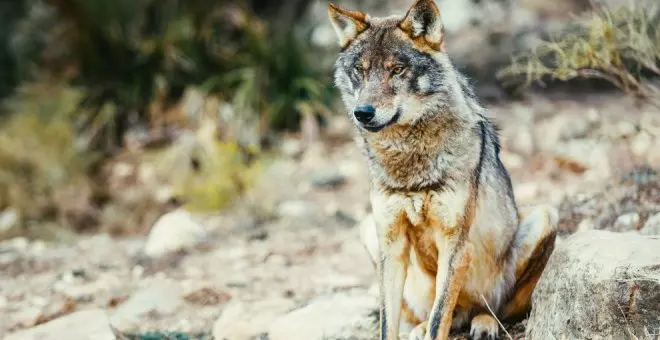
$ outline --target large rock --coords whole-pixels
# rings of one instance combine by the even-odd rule
[[[533,294],[533,307],[527,326],[527,338],[531,340],[538,339],[614,339],[647,338],[647,334],[656,334],[660,329],[660,237],[644,236],[637,233],[617,233],[605,231],[585,231],[573,235],[559,245],[550,258],[547,266]]]
[[[4,338],[6,340],[58,340],[62,339],[75,340],[86,340],[90,339],[105,340],[112,340],[116,339],[105,312],[99,309],[93,309],[76,312],[64,317],[59,318],[33,328],[16,332]]]
[[[271,340],[351,339],[358,340],[370,340],[376,332],[378,313],[377,305],[378,299],[372,295],[338,294],[332,296],[324,297],[317,299],[308,305],[292,312],[277,320],[270,329],[267,336]]]

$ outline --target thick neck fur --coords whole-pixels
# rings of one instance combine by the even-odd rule
[[[474,98],[464,78],[457,74],[457,92],[452,91],[451,107],[443,105],[436,110],[423,115],[420,119],[410,124],[397,124],[386,128],[378,133],[360,132],[357,141],[366,155],[374,184],[384,190],[394,191],[403,190],[423,191],[428,190],[445,190],[462,183],[468,183],[478,162],[482,142],[478,128],[478,123],[484,120],[483,110]]]

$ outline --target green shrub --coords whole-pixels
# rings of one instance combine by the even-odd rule
[[[100,130],[92,144],[95,149],[106,150],[121,146],[123,134],[137,123],[156,130],[165,125],[162,115],[179,99],[185,88],[198,85],[232,102],[238,115],[253,117],[263,132],[297,128],[300,115],[297,109],[299,103],[311,103],[321,111],[332,97],[328,79],[309,59],[308,37],[296,35],[293,28],[283,35],[275,35],[264,20],[256,16],[243,2],[199,0],[130,0],[107,1],[85,0],[30,0],[34,7],[44,9],[22,21],[17,30],[14,49],[22,74],[36,78],[55,77],[89,89],[81,106],[96,114],[104,105],[111,104],[116,110],[99,126]],[[84,128],[92,124],[93,114],[89,120],[81,123]]]

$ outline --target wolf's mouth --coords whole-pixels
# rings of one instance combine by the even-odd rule
[[[394,116],[386,123],[382,125],[377,126],[369,125],[362,125],[362,127],[368,131],[373,133],[378,132],[384,128],[391,125],[396,123],[399,119],[401,115],[401,110],[402,109],[398,108]]]

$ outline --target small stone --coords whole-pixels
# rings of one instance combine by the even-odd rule
[[[619,216],[615,222],[615,229],[619,231],[623,231],[636,230],[640,220],[640,217],[638,213],[629,213]]]
[[[508,152],[507,152],[503,150],[501,153],[501,159],[507,169],[519,169],[523,167],[525,163],[523,157],[514,153]]]
[[[625,138],[633,136],[637,131],[637,128],[634,123],[627,121],[622,121],[617,124],[618,137],[621,138]]]
[[[525,128],[526,129],[520,129],[511,140],[511,150],[524,156],[529,156],[533,154],[535,150],[535,143],[534,138],[531,131]]]
[[[562,126],[560,133],[560,138],[564,140],[573,139],[577,139],[586,137],[589,131],[590,123],[588,119],[580,117],[571,117],[571,119],[566,121]]]
[[[535,182],[528,182],[526,183],[522,183],[517,185],[514,190],[515,194],[516,200],[523,203],[527,203],[531,202],[538,197],[539,191],[539,185]]]
[[[99,340],[115,340],[116,337],[111,327],[105,312],[99,309],[93,309],[76,312],[66,316],[58,318],[46,323],[33,328],[16,332],[8,335],[4,340],[59,340],[63,339],[72,340],[86,340],[90,339]]]
[[[586,116],[589,122],[592,123],[596,123],[600,121],[601,117],[600,118],[600,113],[594,108],[589,108],[586,113]]]
[[[313,185],[320,188],[329,187],[334,187],[343,184],[347,178],[341,173],[335,169],[330,169],[332,170],[318,171],[313,173],[311,177],[311,181]]]
[[[277,210],[277,214],[282,217],[305,217],[313,215],[318,212],[318,208],[313,203],[305,201],[299,200],[293,200],[291,201],[285,201],[278,205]]]
[[[209,287],[205,287],[188,294],[184,298],[185,301],[192,304],[202,306],[212,306],[222,304],[227,302],[231,299],[231,295],[225,292],[219,292]]]
[[[150,232],[144,247],[144,254],[151,257],[160,257],[180,251],[190,249],[204,240],[206,233],[202,226],[194,220],[190,214],[184,210],[176,210],[160,217],[156,222]]]
[[[300,154],[303,150],[304,149],[302,144],[300,140],[294,139],[285,139],[281,141],[280,145],[280,149],[282,153],[283,154],[287,157],[294,157]]]
[[[20,219],[18,210],[10,208],[0,212],[0,240],[5,239],[11,235],[18,225]]]
[[[645,132],[641,132],[632,139],[631,144],[631,150],[634,155],[640,157],[646,155],[653,145],[653,137],[649,134]]]
[[[0,310],[5,308],[8,304],[8,299],[4,296],[0,295]]]
[[[644,235],[660,235],[660,212],[649,217],[643,227],[640,229],[640,233]]]
[[[104,273],[92,281],[87,281],[79,277],[71,275],[71,272],[66,272],[53,286],[53,290],[73,300],[80,301],[92,301],[97,298],[117,290],[122,284],[120,279],[109,273]]]
[[[19,251],[25,251],[28,247],[30,243],[29,242],[26,238],[22,237],[16,237],[11,240],[11,246],[15,249]]]
[[[578,225],[576,231],[578,232],[582,231],[586,231],[594,229],[595,224],[593,220],[589,218],[585,218],[587,219],[583,219]]]

